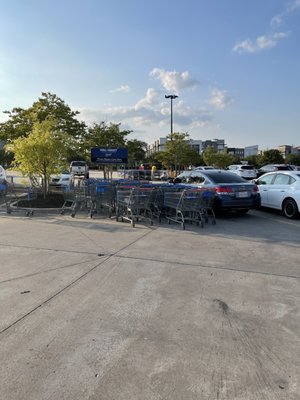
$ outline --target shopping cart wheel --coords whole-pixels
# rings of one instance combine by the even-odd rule
[[[75,213],[72,212],[71,217],[74,218],[75,217]]]
[[[150,224],[152,227],[153,225],[153,221],[151,219]]]
[[[131,225],[134,229],[135,226],[135,224],[134,220],[131,220]]]
[[[61,213],[61,215],[64,215],[65,214],[65,210],[62,210]]]
[[[183,223],[181,223],[182,230],[185,230],[185,224]]]

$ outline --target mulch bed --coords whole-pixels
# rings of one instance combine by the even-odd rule
[[[18,207],[39,208],[61,208],[63,205],[65,201],[63,195],[58,193],[50,193],[44,198],[43,194],[38,194],[36,198],[32,199],[24,198],[18,201],[16,205]]]

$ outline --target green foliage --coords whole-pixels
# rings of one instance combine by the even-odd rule
[[[260,163],[260,165],[271,164],[279,164],[284,163],[284,159],[279,150],[275,149],[271,149],[263,152],[263,153],[259,159]]]
[[[169,168],[175,167],[175,171],[185,166],[190,164],[191,162],[189,158],[191,155],[191,149],[189,145],[190,140],[188,133],[173,133],[168,135],[165,147],[165,152],[162,152],[161,159],[162,164],[166,167]]]
[[[137,166],[144,162],[147,147],[147,143],[136,139],[132,140],[128,140],[126,144],[126,146],[128,150],[128,167],[131,168],[137,168]]]
[[[120,124],[116,124],[110,123],[108,126],[106,122],[102,121],[101,123],[94,123],[92,127],[89,128],[84,138],[84,146],[87,152],[93,147],[104,147],[119,148],[126,147],[126,137],[132,132],[128,130],[120,131]]]
[[[249,162],[247,163],[250,165],[256,166],[254,167],[258,168],[260,164],[260,156],[258,155],[251,155],[245,158],[245,160]]]
[[[285,159],[285,163],[291,164],[293,165],[300,166],[300,155],[298,154],[288,154]]]
[[[51,174],[56,173],[65,165],[66,144],[65,135],[61,134],[54,129],[57,125],[55,120],[51,119],[47,119],[41,122],[35,122],[32,128],[32,132],[25,137],[20,137],[15,139],[7,146],[9,151],[13,152],[15,156],[15,164],[24,175],[28,175],[30,178],[34,178],[38,177],[42,178],[44,196],[46,196],[49,179]]]
[[[108,124],[103,121],[100,123],[94,123],[92,127],[89,128],[85,136],[83,144],[84,151],[87,158],[90,157],[90,151],[92,147],[122,148],[126,148],[126,137],[133,131],[127,130],[120,130],[120,124],[114,124],[112,123]],[[112,174],[112,165],[103,165],[104,178],[107,178],[109,174]]]
[[[216,166],[214,167],[224,169],[227,167],[232,164],[234,164],[237,162],[237,158],[235,155],[229,154],[226,152],[218,153],[215,149],[210,146],[204,151],[203,155],[203,159],[206,164],[207,165]]]
[[[208,146],[203,153],[203,159],[206,165],[214,165],[215,158],[217,154],[217,152],[213,147],[209,146]]]
[[[30,107],[28,109],[24,109],[17,107],[5,112],[8,116],[8,120],[0,124],[0,140],[4,140],[7,144],[21,137],[26,137],[30,135],[33,129],[34,124],[49,120],[55,121],[55,126],[54,127],[57,134],[65,134],[68,141],[67,146],[68,150],[67,157],[72,159],[72,153],[78,153],[80,150],[80,144],[82,141],[85,134],[86,126],[84,122],[81,122],[76,118],[79,113],[78,111],[72,111],[68,105],[62,100],[54,94],[43,92],[41,97]]]

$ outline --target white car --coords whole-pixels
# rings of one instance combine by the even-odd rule
[[[72,186],[73,184],[73,178],[72,174],[68,171],[62,171],[62,173],[57,175],[52,175],[50,180],[49,185],[50,187],[61,188],[68,188]]]
[[[288,218],[295,218],[299,217],[300,203],[300,171],[279,171],[275,172],[266,173],[254,181],[258,185],[261,198],[261,206],[275,209],[282,210],[284,215]]]
[[[197,166],[199,167],[195,167],[194,170],[203,170],[201,171],[210,170],[214,170],[215,168],[211,166]]]
[[[6,181],[6,172],[4,168],[0,165],[0,182],[2,182]]]
[[[241,164],[239,165],[230,165],[228,168],[228,170],[235,173],[241,177],[245,179],[249,179],[251,180],[256,178],[257,177],[257,173],[256,168],[252,165],[245,164]]]

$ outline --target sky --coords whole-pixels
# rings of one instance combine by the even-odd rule
[[[150,144],[160,137],[166,137],[171,131],[171,102],[164,95],[178,95],[173,101],[173,132],[187,132],[195,140],[224,139],[228,147],[241,147],[256,145],[262,150],[277,148],[281,143],[300,147],[300,0],[66,0],[0,0],[0,122],[4,122],[8,116],[2,112],[17,107],[28,108],[45,92],[56,94],[72,109],[80,112],[79,117],[89,125],[102,122],[120,123],[120,130],[133,130],[128,139],[139,139]]]

